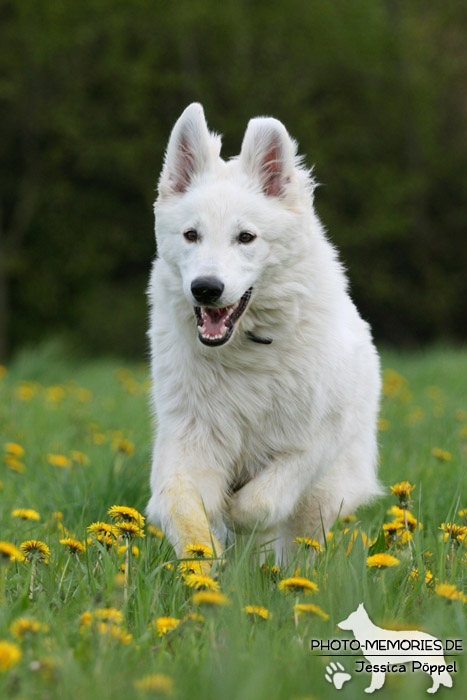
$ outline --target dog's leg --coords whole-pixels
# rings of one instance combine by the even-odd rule
[[[370,687],[364,689],[366,693],[372,693],[376,690],[380,689],[384,685],[385,679],[385,672],[376,672],[372,672]]]
[[[223,480],[218,468],[206,466],[206,456],[198,453],[195,448],[175,439],[158,440],[155,447],[151,481],[152,496],[147,507],[147,512],[149,520],[160,524],[165,534],[174,547],[178,557],[188,556],[187,546],[194,543],[210,546],[218,556],[222,551],[222,546],[211,530],[209,520],[214,526],[221,520],[219,515],[223,501]]]
[[[313,473],[310,467],[311,457],[306,453],[285,454],[277,458],[234,494],[228,506],[227,519],[232,523],[233,528],[241,532],[250,532],[256,527],[258,531],[268,531],[287,519],[294,509],[301,495],[310,483],[310,478]]]

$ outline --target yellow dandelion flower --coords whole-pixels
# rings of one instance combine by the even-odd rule
[[[48,546],[43,542],[35,540],[28,540],[21,543],[20,547],[20,551],[27,561],[34,559],[37,561],[43,561],[47,563],[50,556],[50,550]]]
[[[342,523],[346,524],[350,524],[356,521],[357,519],[355,515],[353,514],[348,514],[348,515],[340,517],[339,520]]]
[[[106,442],[107,438],[105,434],[101,432],[94,432],[92,437],[94,444],[98,445],[102,445]]]
[[[117,624],[122,624],[124,619],[122,611],[112,607],[107,608],[99,608],[94,611],[94,617],[101,621],[110,622]]]
[[[230,605],[231,603],[228,597],[224,594],[218,591],[201,591],[193,594],[192,600],[195,605],[222,606]]]
[[[109,550],[115,546],[115,540],[113,536],[108,534],[97,534],[87,538],[87,546],[91,546],[97,542],[98,543],[106,547],[107,550]]]
[[[426,568],[425,573],[425,582],[427,586],[429,586],[433,584],[434,580],[432,572]],[[418,568],[413,568],[409,573],[409,575],[413,581],[418,581],[420,578],[420,573]]]
[[[461,509],[458,513],[461,518],[466,519],[467,519],[467,508],[463,509]]]
[[[390,423],[388,419],[384,418],[379,418],[378,423],[378,429],[381,431],[388,431],[390,427]]]
[[[30,382],[25,382],[19,385],[15,390],[15,394],[16,398],[22,401],[29,401],[33,398],[36,393],[37,389],[36,385]]]
[[[313,604],[294,604],[294,610],[297,616],[310,615],[315,615],[321,618],[325,621],[329,619],[329,615],[323,611],[321,607],[317,605]]]
[[[438,459],[438,460],[446,462],[452,460],[452,454],[449,452],[436,447],[434,447],[431,451],[432,455]]]
[[[56,386],[50,386],[45,389],[45,396],[46,400],[52,403],[56,403],[62,401],[65,396],[65,390],[62,386],[58,385]]]
[[[12,562],[17,561],[23,561],[24,557],[16,546],[11,543],[3,541],[0,541],[0,563],[3,562],[8,561]]]
[[[371,567],[384,568],[400,565],[400,560],[393,556],[389,554],[385,553],[378,553],[371,556],[367,557],[367,566]]]
[[[446,542],[450,539],[459,543],[463,542],[467,536],[467,526],[457,524],[448,522],[449,523],[442,523],[439,529],[444,530],[444,541]]]
[[[18,663],[21,658],[22,654],[21,649],[17,645],[6,640],[0,640],[0,671],[4,672],[14,665]]]
[[[260,618],[266,620],[272,618],[272,614],[269,610],[264,607],[256,605],[247,605],[241,609],[248,615],[254,618]]]
[[[156,626],[158,634],[161,637],[173,630],[177,628],[181,621],[179,619],[172,617],[166,616],[157,618],[156,622]]]
[[[294,592],[301,592],[305,594],[310,594],[314,593],[318,591],[318,586],[312,581],[304,577],[296,576],[281,580],[278,585],[279,589],[285,593]]]
[[[398,496],[403,496],[407,498],[410,496],[411,491],[415,488],[415,484],[411,485],[408,481],[401,481],[390,487],[392,492]]]
[[[69,552],[73,554],[80,554],[85,552],[85,547],[83,543],[75,539],[68,537],[62,539],[60,539],[59,542],[68,548]]]
[[[45,624],[41,623],[34,619],[25,617],[19,617],[11,623],[10,628],[11,634],[18,639],[22,639],[28,636],[37,634],[41,632],[45,633],[49,631],[49,626]]]
[[[405,530],[405,525],[403,521],[399,521],[395,520],[395,521],[383,524],[383,529],[385,536],[386,547],[390,545],[390,544],[400,540],[402,533],[408,534]]]
[[[126,578],[124,573],[120,572],[116,574],[114,578],[114,585],[120,588],[124,588],[126,584]]]
[[[145,521],[145,517],[142,515],[134,508],[126,506],[120,506],[114,505],[106,512],[111,516],[114,521],[123,521],[135,523],[141,528],[144,526]]]
[[[173,692],[173,679],[168,675],[160,673],[156,673],[144,676],[140,679],[136,680],[133,685],[137,690],[148,693],[157,693],[165,695],[171,695]]]
[[[444,394],[442,390],[439,386],[435,385],[431,385],[427,387],[426,386],[425,392],[429,398],[433,401],[441,401],[445,399]]]
[[[213,551],[211,547],[203,544],[193,543],[195,544],[190,544],[186,545],[185,550],[186,556],[196,556],[202,558],[213,558]]]
[[[183,578],[184,577],[190,574],[202,574],[204,573],[202,561],[188,560],[186,561],[182,561],[177,565],[178,570],[181,574]],[[167,562],[163,567],[170,570],[174,568],[171,563]]]
[[[118,381],[122,382],[133,376],[132,371],[128,368],[124,367],[120,367],[115,370],[114,374]]]
[[[399,539],[397,540],[396,545],[401,545],[406,544],[411,541],[413,538],[411,531],[406,530],[404,531],[403,531]]]
[[[417,425],[423,421],[425,417],[425,412],[422,407],[416,406],[405,416],[404,420],[404,424],[409,427],[413,427]]]
[[[403,515],[395,519],[396,522],[401,522],[405,526],[405,522],[407,522],[407,529],[411,532],[415,532],[416,528],[417,529],[421,530],[423,526],[412,514],[409,510],[405,510]]]
[[[88,611],[85,611],[80,617],[80,623],[79,623],[81,628],[85,628],[90,626],[92,621],[92,613]]]
[[[448,582],[436,585],[435,590],[436,594],[442,597],[444,597],[450,600],[459,600],[463,603],[467,603],[467,596],[462,592],[458,590],[454,584],[449,584]]]
[[[407,386],[407,380],[401,375],[393,369],[388,368],[383,371],[383,394],[388,397],[396,397],[401,395]]]
[[[270,577],[273,581],[277,581],[277,580],[281,574],[281,570],[280,567],[273,565],[274,566],[269,566],[265,564],[262,564],[261,569],[262,572]]]
[[[145,537],[144,531],[138,524],[134,522],[120,521],[115,524],[115,527],[120,537],[131,539],[135,537]]]
[[[182,622],[187,622],[191,621],[196,622],[200,622],[200,623],[204,622],[205,618],[201,615],[197,613],[190,612],[183,618]]]
[[[24,473],[25,469],[25,465],[19,460],[15,457],[7,454],[8,455],[4,455],[3,459],[7,466],[10,470],[19,473]]]
[[[13,518],[14,517],[19,518],[25,520],[33,520],[37,521],[40,520],[40,514],[36,510],[32,509],[14,509],[11,514]]]
[[[91,391],[85,388],[79,387],[74,391],[73,395],[75,399],[80,402],[82,403],[86,403],[91,401],[93,397],[93,395]]]
[[[89,459],[83,452],[76,450],[72,450],[70,453],[70,460],[75,463],[81,466],[89,464]]]
[[[148,532],[157,538],[162,539],[163,539],[164,535],[162,531],[158,528],[150,524],[147,527]]]
[[[119,545],[117,549],[117,554],[120,556],[126,555],[127,547],[126,545]],[[131,548],[132,553],[135,558],[137,558],[138,557],[140,552],[138,547],[134,544]]]
[[[402,481],[390,487],[392,492],[398,497],[399,501],[399,507],[407,509],[410,501],[410,495],[411,491],[415,488],[415,484],[411,485],[408,481]]]
[[[24,456],[25,452],[24,448],[20,445],[17,443],[11,442],[9,442],[4,444],[4,448],[5,452],[18,458]]]
[[[312,549],[316,552],[322,552],[322,548],[318,541],[309,537],[298,537],[294,539],[294,543],[304,545],[304,549]]]
[[[97,630],[102,636],[106,637],[110,640],[114,640],[126,645],[130,644],[132,640],[133,636],[117,624],[115,624],[108,622],[99,622],[97,626]]]
[[[184,579],[184,583],[188,586],[197,590],[207,590],[218,591],[220,588],[219,583],[207,575],[193,573],[186,575]]]
[[[122,383],[126,391],[130,394],[135,395],[139,393],[140,389],[140,384],[136,381],[132,379],[128,379],[123,382]]]
[[[186,576],[190,574],[204,574],[204,568],[205,564],[200,560],[186,560],[188,561],[183,561],[178,564],[178,569],[182,575],[182,576]],[[172,567],[169,562],[164,567],[171,569]]]
[[[101,521],[98,521],[93,523],[87,527],[87,531],[92,535],[93,535],[97,538],[102,537],[108,537],[112,538],[117,536],[117,530],[115,526]]]
[[[69,468],[71,465],[69,458],[62,454],[53,454],[49,453],[47,456],[48,462],[53,466],[64,468]]]
[[[382,527],[384,532],[389,534],[390,535],[398,534],[401,529],[404,529],[405,526],[403,521],[401,520],[395,520],[395,521],[384,523]]]
[[[127,455],[132,455],[134,452],[134,443],[127,439],[121,439],[117,438],[112,441],[112,448],[115,450]]]

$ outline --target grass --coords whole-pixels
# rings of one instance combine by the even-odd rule
[[[467,506],[464,492],[467,436],[464,383],[467,355],[463,350],[437,349],[415,354],[382,353],[386,376],[380,436],[381,477],[388,494],[370,507],[359,510],[355,523],[337,523],[323,552],[314,555],[298,544],[294,563],[277,577],[262,570],[254,543],[245,537],[228,552],[224,562],[215,561],[212,572],[231,605],[199,608],[193,602],[168,542],[149,532],[134,542],[140,554],[129,556],[127,602],[122,566],[126,555],[93,542],[80,555],[72,555],[59,541],[66,533],[85,542],[88,524],[108,519],[107,510],[114,504],[132,506],[143,512],[149,493],[151,430],[147,399],[147,367],[122,367],[113,360],[75,363],[48,347],[18,356],[0,381],[0,448],[4,459],[1,469],[1,540],[16,544],[33,539],[45,542],[52,552],[48,564],[38,562],[30,600],[31,565],[20,562],[0,565],[0,638],[19,646],[22,658],[1,672],[9,653],[0,651],[0,697],[57,700],[72,695],[89,700],[166,697],[172,682],[171,698],[261,700],[335,697],[336,690],[324,677],[330,658],[311,654],[309,639],[353,638],[335,626],[363,601],[372,621],[383,626],[418,627],[439,637],[466,641],[466,604],[437,595],[434,583],[450,582],[465,593],[467,546],[442,540],[441,522],[463,522],[457,511]],[[414,484],[412,513],[424,527],[415,531],[410,545],[391,545],[388,551],[400,560],[399,566],[378,570],[365,565],[370,543],[379,536],[382,523],[392,519],[386,511],[398,502],[388,486],[404,479]],[[421,694],[432,684],[426,673],[389,674],[378,697],[389,698],[404,693]],[[277,581],[298,571],[318,584],[319,591],[308,597],[280,592]],[[369,674],[354,672],[356,658],[336,657],[353,676],[338,697],[355,698],[369,685]],[[95,618],[87,628],[79,625],[83,613],[109,607],[122,611],[123,622],[103,629]],[[48,627],[16,638],[10,625],[20,617],[33,618]],[[297,601],[317,604],[330,618],[311,615],[294,620],[293,606]],[[467,681],[467,662],[463,654],[456,659],[458,672],[452,675],[457,696]],[[183,620],[175,629],[160,637],[154,629],[155,621],[164,615]],[[272,619],[253,619],[242,610],[246,605],[262,605],[272,613]],[[158,691],[134,686],[147,675],[164,674]],[[35,508],[41,520],[21,520],[10,515],[15,508]],[[24,454],[6,464],[7,442],[24,447]],[[68,466],[51,465],[48,455],[63,455]],[[433,447],[446,451],[447,461],[433,455]],[[425,568],[433,573],[432,583],[424,583]],[[203,618],[187,619],[190,613],[199,613]],[[133,636],[122,641],[122,629]],[[417,568],[418,581],[409,573]],[[381,535],[374,549],[382,548]]]

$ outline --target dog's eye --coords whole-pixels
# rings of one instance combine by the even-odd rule
[[[238,237],[238,241],[239,243],[246,244],[252,242],[256,237],[257,236],[253,234],[248,232],[241,232]]]
[[[190,242],[196,242],[198,239],[198,235],[197,231],[196,231],[192,229],[185,231],[183,235],[186,240]]]

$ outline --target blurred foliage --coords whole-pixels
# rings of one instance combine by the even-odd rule
[[[404,344],[459,338],[466,295],[464,274],[467,154],[465,140],[467,50],[463,35],[467,6],[456,0],[430,4],[419,0],[268,0],[206,0],[169,2],[156,0],[83,0],[79,3],[3,0],[0,4],[1,45],[0,60],[0,156],[2,164],[0,227],[0,356],[10,350],[49,334],[64,336],[83,350],[142,356],[145,350],[146,304],[144,293],[154,248],[152,204],[165,146],[174,121],[191,100],[202,101],[211,128],[224,134],[224,157],[237,153],[249,117],[269,113],[284,121],[323,186],[316,191],[316,207],[349,270],[354,300],[381,340]]]

